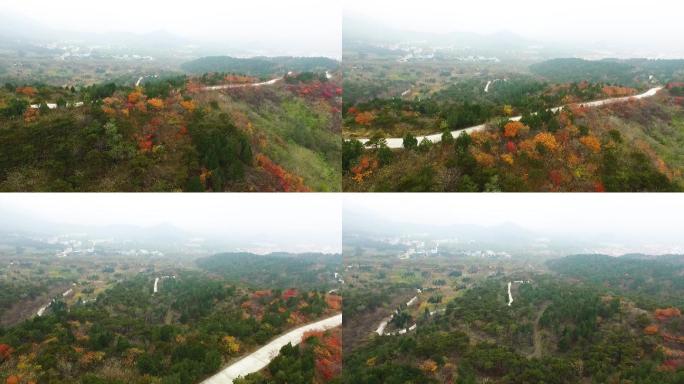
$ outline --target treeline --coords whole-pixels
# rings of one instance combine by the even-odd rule
[[[182,64],[181,68],[186,71],[192,73],[223,72],[234,73],[238,73],[251,76],[264,77],[276,75],[283,75],[290,71],[299,72],[313,72],[331,70],[335,70],[339,65],[339,61],[324,57],[266,57],[238,58],[226,56],[213,56],[198,59]]]
[[[647,86],[651,76],[662,83],[684,79],[684,60],[670,60],[660,59],[656,60],[642,59],[636,59],[622,60],[616,59],[588,60],[576,58],[558,58],[530,65],[530,70],[534,73],[542,76],[549,81],[559,83],[584,81],[608,83],[639,87]]]
[[[197,260],[197,266],[209,272],[219,274],[229,281],[236,281],[253,286],[266,286],[276,288],[284,288],[297,287],[301,289],[310,289],[327,290],[336,285],[334,274],[341,264],[341,254],[327,254],[313,253],[303,254],[273,253],[265,255],[258,255],[250,253],[223,253]]]
[[[684,266],[684,258],[680,256],[672,256],[648,257],[636,255],[629,255],[618,257],[603,255],[575,255],[548,261],[547,263],[551,269],[565,276],[581,280],[588,283],[605,286],[619,294],[626,295],[635,300],[641,308],[654,309],[660,306],[676,306],[684,310],[684,281],[681,277],[681,271]]]

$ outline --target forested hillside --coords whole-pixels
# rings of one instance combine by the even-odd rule
[[[493,119],[484,130],[454,137],[447,131],[453,127],[446,125],[441,143],[418,142],[413,134],[404,134],[404,150],[389,150],[382,135],[375,135],[365,147],[353,139],[344,143],[343,155],[344,189],[351,191],[624,191],[677,191],[683,188],[682,169],[684,162],[681,152],[684,110],[675,85],[654,98],[618,103],[596,108],[587,108],[574,105],[555,113],[548,111],[532,113],[521,110],[523,116],[519,122]],[[468,125],[480,117],[474,117],[461,125]]]
[[[38,84],[26,85],[6,84],[0,93],[0,191],[323,191],[340,190],[339,87],[325,76],[298,76],[292,81],[282,81],[263,87],[251,86],[257,79],[242,74],[212,73],[196,77],[148,78],[138,88],[110,83],[78,88],[62,88]]]
[[[575,255],[547,262],[550,268],[561,275],[608,288],[619,294],[626,295],[635,300],[640,307],[652,310],[660,306],[674,306],[684,310],[684,280],[681,276],[684,272],[684,256],[680,255],[650,257],[643,255],[627,255],[620,257],[613,257],[605,255]]]

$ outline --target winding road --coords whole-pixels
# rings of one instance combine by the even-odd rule
[[[254,87],[260,87],[269,85],[273,85],[283,80],[283,77],[278,77],[267,81],[255,83],[229,84],[202,87],[200,90],[205,91],[211,91],[218,90],[239,88]],[[152,75],[148,76],[140,76],[134,85],[137,87],[139,87],[145,77],[152,77]],[[67,107],[80,107],[85,104],[82,102],[78,102],[71,104],[67,104]],[[45,103],[49,109],[57,109],[58,105],[55,103]],[[32,109],[39,109],[41,104],[31,104],[30,107]],[[326,72],[326,78],[330,79],[333,76],[328,72]],[[155,74],[154,77],[158,77]]]
[[[309,331],[316,331],[327,330],[341,326],[342,322],[342,313],[334,316],[297,328],[278,337],[269,343],[250,354],[237,361],[213,376],[203,381],[202,384],[232,384],[235,379],[239,378],[258,371],[267,366],[279,353],[281,348],[289,343],[296,345],[300,342],[304,334]]]
[[[229,84],[220,85],[214,86],[209,86],[201,88],[201,90],[209,91],[216,90],[230,89],[239,88],[254,87],[258,87],[276,84],[284,78],[280,77],[279,78],[275,78],[267,81],[256,83]]]
[[[387,326],[392,320],[395,314],[398,314],[398,310],[395,310],[390,316],[382,320],[375,332],[377,334],[380,336],[385,335],[389,335],[402,334],[413,330],[417,328],[416,324],[408,328],[403,329],[398,331],[392,332],[386,334],[385,330]],[[407,302],[405,306],[410,307],[418,301],[418,295],[416,295]],[[422,293],[422,290],[416,289],[418,294]]]
[[[573,103],[583,107],[594,107],[628,101],[632,99],[641,99],[651,97],[657,94],[663,87],[661,86],[652,88],[642,94],[624,97],[618,97],[587,102],[577,103]],[[452,136],[456,137],[464,132],[470,134],[473,132],[481,131],[485,129],[487,125],[486,123],[475,126],[451,131]],[[399,149],[403,148],[403,138],[387,138],[386,141],[387,146],[392,149]],[[422,136],[417,136],[416,138],[419,144],[424,139],[426,139],[433,143],[437,143],[441,141],[442,133],[433,134]],[[521,120],[522,116],[517,116],[509,118],[510,121],[517,121]],[[549,110],[556,112],[567,105],[556,107]],[[370,140],[366,138],[358,139],[362,144],[365,144]]]

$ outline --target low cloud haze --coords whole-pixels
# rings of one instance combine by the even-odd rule
[[[341,231],[341,203],[334,195],[316,194],[278,195],[229,194],[211,195],[183,194],[4,194],[0,199],[0,213],[4,219],[0,229],[7,231],[18,230],[64,233],[74,229],[106,235],[108,230],[120,231],[122,227],[129,231],[135,231],[137,227],[146,230],[153,230],[154,235],[177,234],[192,237],[211,238],[214,243],[236,244],[261,253],[277,251],[340,253]]]
[[[681,226],[681,218],[684,214],[684,198],[676,194],[506,194],[505,198],[500,194],[401,194],[383,195],[366,194],[362,195],[345,195],[343,211],[345,232],[359,228],[385,234],[407,228],[414,231],[434,232],[437,237],[452,233],[455,238],[466,231],[476,233],[488,232],[490,242],[497,242],[497,237],[504,238],[512,234],[516,236],[534,238],[548,237],[568,245],[575,253],[579,248],[588,252],[605,253],[614,255],[637,252],[650,254],[671,253],[684,253],[684,231]]]
[[[339,58],[341,47],[341,4],[339,0],[326,1],[306,0],[296,0],[284,2],[257,0],[237,2],[222,2],[206,0],[189,1],[169,0],[142,1],[122,0],[112,3],[83,0],[67,0],[56,2],[37,0],[4,0],[0,5],[0,24],[18,23],[13,32],[20,34],[22,28],[41,27],[59,31],[79,32],[85,35],[112,33],[124,33],[147,34],[161,31],[185,40],[189,43],[202,43],[223,46],[232,44],[241,46],[250,45],[268,55],[286,54],[304,56],[325,56]]]
[[[491,34],[502,32],[518,35],[528,39],[548,44],[553,43],[616,50],[623,52],[630,51],[633,56],[669,56],[684,57],[681,38],[684,34],[684,25],[681,21],[681,16],[684,12],[684,3],[673,0],[650,2],[638,0],[609,0],[603,1],[579,0],[571,2],[542,2],[530,0],[515,1],[495,0],[484,0],[473,2],[446,2],[438,0],[413,1],[407,0],[392,1],[388,0],[367,1],[361,0],[346,0],[344,5],[345,17],[365,18],[398,30],[435,33],[468,32],[483,34]]]

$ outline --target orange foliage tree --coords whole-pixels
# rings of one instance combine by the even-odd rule
[[[546,132],[539,132],[534,138],[535,144],[540,144],[544,146],[548,150],[553,151],[558,148],[558,144],[553,134]]]
[[[372,159],[367,156],[363,156],[359,161],[359,164],[351,169],[353,175],[352,179],[353,178],[356,182],[361,183],[365,177],[371,175],[374,170],[378,167],[378,162],[376,159]]]
[[[164,101],[158,98],[152,98],[147,101],[148,104],[153,107],[159,110],[163,108],[164,106]]]
[[[355,122],[360,125],[370,125],[375,118],[375,115],[371,112],[361,112],[363,113],[358,113],[355,118]]]
[[[433,373],[437,371],[438,366],[436,362],[430,359],[429,359],[424,361],[424,362],[420,364],[420,369],[425,372],[428,373]]]
[[[189,112],[193,112],[196,108],[196,107],[195,103],[191,100],[184,100],[180,102],[180,106],[184,109]]]
[[[594,136],[588,135],[590,136],[584,136],[579,139],[580,142],[586,147],[594,153],[599,153],[601,150],[601,144],[599,140]]]
[[[330,294],[326,296],[326,302],[329,308],[333,310],[340,310],[342,307],[342,296]]]
[[[504,129],[504,136],[508,138],[513,138],[517,136],[520,130],[524,128],[526,126],[525,125],[518,121],[512,121],[505,124]]]
[[[127,99],[128,103],[133,104],[135,104],[139,102],[142,97],[143,96],[141,92],[137,90],[132,92],[127,96]]]
[[[670,307],[672,308],[660,309],[656,309],[655,314],[656,318],[661,321],[667,320],[667,319],[681,316],[681,312],[678,308]]]
[[[17,88],[16,92],[20,94],[22,94],[26,96],[33,97],[37,94],[37,90],[33,87],[27,86],[25,87],[21,87]]]

